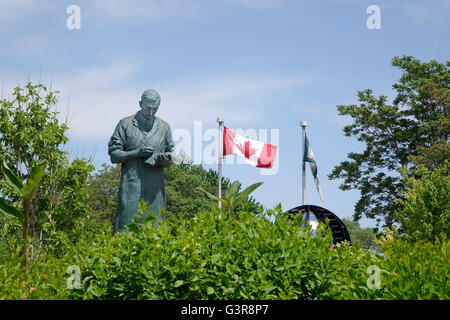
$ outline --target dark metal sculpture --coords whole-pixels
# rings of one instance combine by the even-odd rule
[[[162,168],[172,165],[174,146],[171,130],[169,124],[155,115],[159,107],[161,99],[157,91],[149,89],[142,94],[140,104],[141,110],[135,114],[121,120],[117,126],[108,144],[108,150],[112,163],[121,163],[121,181],[119,191],[119,200],[114,228],[114,232],[128,232],[126,225],[132,222],[138,212],[138,205],[142,198],[150,204],[148,209],[161,218],[161,209],[166,206],[165,180]],[[147,211],[143,218],[148,215]]]
[[[325,223],[325,219],[328,219],[328,227],[331,228],[332,234],[332,244],[335,245],[340,242],[345,241],[351,242],[351,240],[347,229],[343,222],[334,214],[330,211],[324,208],[318,206],[312,205],[302,205],[289,210],[288,212],[290,216],[293,215],[302,214],[304,219],[307,221],[312,221],[316,220]]]

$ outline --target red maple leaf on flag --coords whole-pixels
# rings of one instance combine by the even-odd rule
[[[239,144],[235,146],[243,153],[245,158],[250,159],[251,156],[255,154],[256,154],[257,150],[251,146],[251,142],[248,140],[243,144],[245,145],[241,145]]]

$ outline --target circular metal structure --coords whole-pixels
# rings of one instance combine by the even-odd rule
[[[328,210],[324,208],[318,206],[312,205],[302,205],[289,210],[288,212],[290,216],[293,215],[302,214],[304,219],[311,224],[313,229],[315,229],[315,225],[313,221],[325,223],[325,219],[328,219],[328,227],[331,228],[332,234],[332,244],[334,245],[340,242],[345,241],[351,242],[350,236],[346,227],[342,221],[335,214]]]

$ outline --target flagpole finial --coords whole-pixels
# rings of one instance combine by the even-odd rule
[[[300,127],[306,127],[307,126],[307,122],[305,121],[301,121],[300,125],[302,126]]]
[[[222,117],[217,117],[217,122],[219,123],[223,123],[224,122],[224,118]]]

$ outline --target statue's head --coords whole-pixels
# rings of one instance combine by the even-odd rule
[[[143,114],[146,118],[150,118],[150,117],[155,115],[159,107],[161,99],[159,93],[154,90],[150,89],[145,91],[144,92],[141,97],[140,104],[141,109]]]

